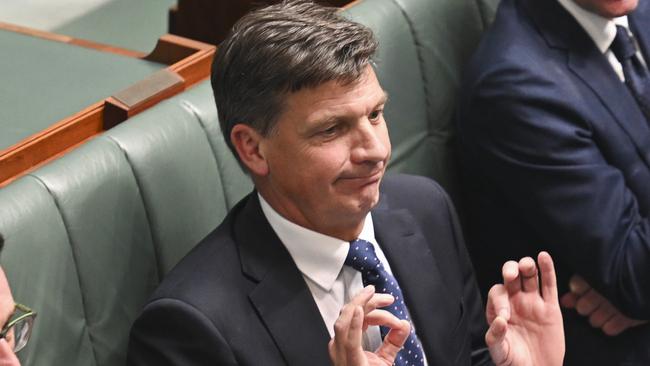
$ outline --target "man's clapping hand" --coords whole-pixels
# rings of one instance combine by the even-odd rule
[[[401,320],[385,310],[377,309],[392,304],[394,300],[391,295],[383,294],[376,294],[373,286],[367,286],[347,304],[343,307],[334,327],[335,337],[329,342],[329,352],[332,363],[337,366],[387,366],[392,365],[399,351],[410,334],[410,325],[408,321]],[[389,331],[378,350],[374,352],[364,351],[362,343],[362,334],[369,325],[379,325],[389,327]]]
[[[556,279],[553,262],[549,254],[542,251],[538,257],[539,271],[541,275],[541,286],[537,266],[531,257],[522,258],[519,262],[507,261],[502,268],[503,284],[494,285],[489,292],[486,314],[490,327],[486,335],[486,342],[493,360],[497,366],[515,365],[556,366],[562,365],[565,349],[562,317],[559,306]]]

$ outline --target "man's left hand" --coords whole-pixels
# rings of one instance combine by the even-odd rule
[[[541,286],[535,261],[529,257],[523,258],[519,262],[511,261],[505,263],[502,270],[504,283],[493,286],[488,295],[486,314],[490,327],[485,337],[492,358],[497,366],[522,366],[535,365],[558,366],[562,365],[565,349],[562,317],[558,300],[557,284],[553,262],[549,254],[542,251],[538,256],[538,262],[541,275]]]

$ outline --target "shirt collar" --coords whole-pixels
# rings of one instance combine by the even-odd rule
[[[606,53],[611,45],[616,35],[616,25],[621,25],[628,29],[628,22],[627,15],[613,19],[608,19],[587,10],[579,6],[572,0],[557,0],[576,20],[587,33],[602,53]]]
[[[343,266],[349,250],[349,243],[340,239],[325,235],[300,226],[288,220],[275,211],[258,192],[258,195],[263,213],[271,226],[288,251],[301,273],[326,291],[330,291]],[[374,230],[371,214],[369,212],[366,217],[362,231],[359,237],[376,245]]]

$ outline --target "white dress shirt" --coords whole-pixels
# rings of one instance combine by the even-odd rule
[[[610,47],[616,36],[617,30],[615,25],[620,25],[627,29],[628,33],[634,38],[629,28],[627,16],[624,16],[612,19],[605,18],[581,7],[572,0],[557,0],[576,20],[587,33],[594,42],[598,48],[606,57],[621,81],[625,81],[623,70],[620,63],[610,48]],[[645,66],[645,61],[640,51],[637,51],[637,56]],[[639,48],[637,43],[637,50]]]
[[[345,241],[318,233],[295,224],[284,218],[278,213],[258,194],[263,213],[273,229],[287,249],[303,276],[309,288],[331,337],[334,336],[334,324],[342,307],[363,288],[361,273],[350,267],[344,265],[349,248],[349,243]],[[366,217],[363,229],[359,238],[372,243],[378,257],[382,262],[387,271],[392,272],[384,254],[377,244],[374,234],[374,228],[370,212]],[[364,334],[364,349],[374,351],[381,345],[382,341],[378,326],[370,326]]]

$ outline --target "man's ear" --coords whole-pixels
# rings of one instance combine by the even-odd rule
[[[263,154],[260,150],[260,143],[263,137],[257,130],[250,126],[242,123],[238,123],[232,128],[230,136],[231,141],[237,152],[240,159],[244,165],[246,165],[252,174],[260,176],[264,176],[268,174],[268,164]]]

